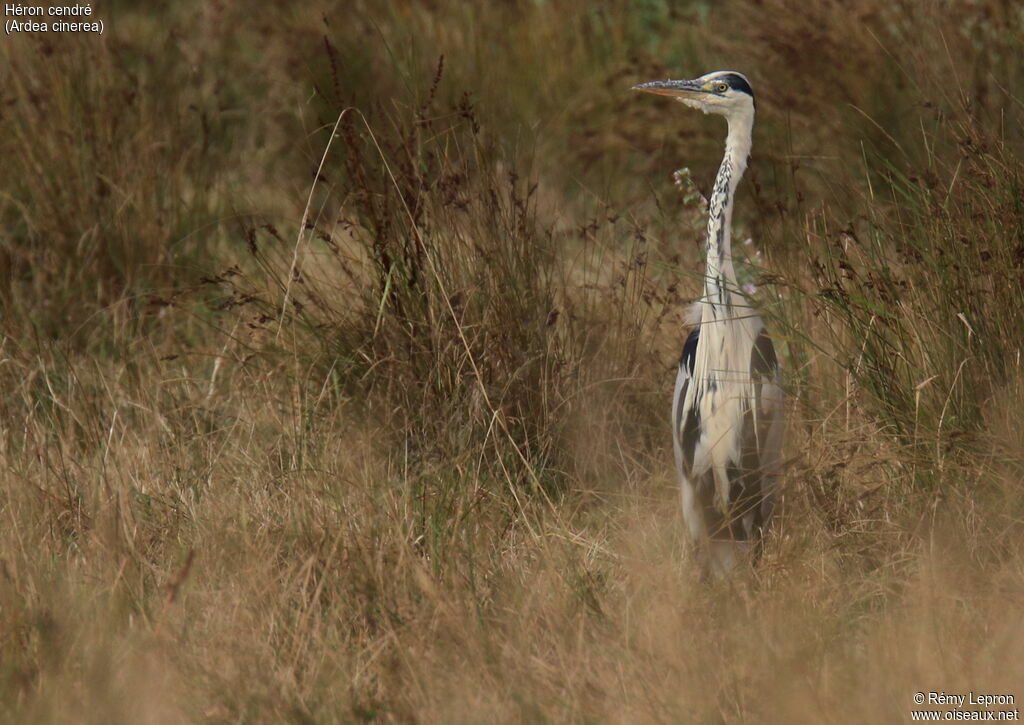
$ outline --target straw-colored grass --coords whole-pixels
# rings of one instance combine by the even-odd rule
[[[1009,4],[889,2],[587,3],[583,2],[302,4],[258,8],[231,0],[143,10],[104,5],[105,36],[7,36],[0,45],[0,272],[0,718],[12,722],[909,722],[916,692],[1024,695],[1024,525],[1020,290],[1024,281],[1021,14]],[[718,584],[701,583],[686,552],[671,461],[668,407],[687,303],[700,289],[701,202],[721,155],[721,121],[627,91],[637,81],[698,74],[722,66],[746,71],[759,95],[754,154],[739,195],[734,238],[785,365],[789,412],[782,502],[759,566]],[[673,186],[671,172],[686,165],[694,186]]]

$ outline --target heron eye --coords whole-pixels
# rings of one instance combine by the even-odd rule
[[[724,92],[729,89],[727,84],[723,82],[720,82],[716,84],[716,90],[719,92]]]

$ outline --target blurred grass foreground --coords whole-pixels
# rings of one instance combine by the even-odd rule
[[[97,4],[104,34],[17,33],[0,38],[0,718],[7,722],[419,722],[756,723],[909,721],[916,691],[1024,695],[1024,375],[1024,162],[1024,10],[1003,0],[593,2],[540,0],[259,4],[190,1]],[[725,138],[721,121],[628,92],[637,82],[725,68],[746,72],[759,95],[754,150],[734,219],[742,271],[778,340],[791,405],[781,506],[760,566],[748,576],[710,588],[698,582],[685,552],[671,460],[668,410],[686,303],[700,294],[702,209]],[[684,165],[693,184],[679,192],[670,175]]]

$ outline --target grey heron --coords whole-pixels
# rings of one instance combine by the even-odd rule
[[[755,108],[753,91],[745,75],[731,71],[716,71],[692,80],[653,81],[633,87],[637,90],[673,97],[687,106],[726,117],[728,124],[725,152],[709,201],[703,294],[695,311],[696,325],[685,341],[677,373],[672,410],[674,454],[682,491],[682,507],[686,526],[705,573],[720,576],[759,553],[764,532],[772,513],[776,480],[780,468],[783,427],[781,373],[774,347],[762,321],[739,290],[731,252],[730,234],[734,194],[746,166],[751,147]]]

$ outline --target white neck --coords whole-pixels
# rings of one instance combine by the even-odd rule
[[[732,259],[730,233],[735,190],[746,168],[751,146],[754,112],[752,106],[749,112],[730,116],[724,157],[716,178],[714,189],[710,200],[706,247],[705,299],[709,304],[703,304],[702,321],[712,320],[715,305],[726,311],[732,306],[732,298],[738,286]]]

